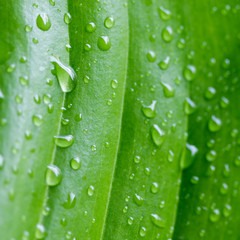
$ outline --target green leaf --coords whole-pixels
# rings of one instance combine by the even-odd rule
[[[216,2],[158,1],[151,0],[127,1],[101,0],[36,1],[24,0],[20,1],[4,0],[0,5],[0,155],[0,227],[1,237],[7,240],[46,239],[196,239],[238,239],[238,202],[239,194],[238,171],[240,165],[239,142],[239,65],[239,35],[238,31],[239,15],[239,3]]]

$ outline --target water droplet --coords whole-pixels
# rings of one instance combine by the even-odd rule
[[[192,81],[196,76],[197,71],[195,66],[191,65],[187,65],[184,69],[183,72],[184,78],[188,81]]]
[[[208,127],[211,132],[215,132],[219,131],[222,125],[222,121],[218,118],[213,115],[212,115],[208,123]]]
[[[143,237],[146,235],[146,231],[147,231],[145,227],[141,227],[139,233],[140,236]]]
[[[169,66],[170,61],[170,57],[168,55],[166,58],[158,63],[158,67],[159,66],[161,70],[167,70]]]
[[[96,30],[96,26],[95,23],[91,22],[87,24],[86,27],[86,31],[90,33],[94,32]]]
[[[38,239],[44,239],[46,236],[46,232],[45,227],[41,224],[37,224],[35,232],[35,238]]]
[[[76,115],[75,114],[74,120],[78,122],[80,122],[82,119],[82,114],[81,113]]]
[[[115,22],[113,17],[107,17],[104,22],[104,26],[109,29],[111,29],[114,25]]]
[[[206,157],[207,161],[211,162],[215,160],[217,155],[216,151],[213,150],[209,151],[206,155]]]
[[[27,32],[28,33],[32,31],[32,26],[28,25],[25,25],[24,29],[26,33]]]
[[[155,109],[157,101],[155,100],[153,100],[151,104],[152,105],[142,105],[142,111],[145,116],[145,117],[149,118],[153,118],[156,117],[156,113]]]
[[[139,206],[141,206],[143,203],[144,199],[140,196],[137,194],[135,194],[134,197],[134,202]]]
[[[162,39],[166,42],[168,43],[172,41],[173,37],[173,31],[171,27],[169,26],[165,27],[162,31]]]
[[[223,183],[220,188],[220,192],[222,195],[226,195],[228,191],[228,185],[225,183]]]
[[[181,38],[182,39],[179,39],[177,43],[177,47],[180,49],[184,49],[185,47],[185,40]]]
[[[156,214],[151,214],[151,217],[150,215],[152,223],[156,226],[160,228],[164,228],[165,227],[165,223],[162,218],[161,218]]]
[[[159,14],[161,19],[165,21],[169,20],[170,18],[171,20],[171,12],[170,11],[166,9],[161,6],[161,7],[158,8]]]
[[[20,63],[26,63],[27,61],[27,57],[25,56],[23,56],[19,59]]]
[[[156,146],[160,147],[163,143],[165,139],[165,133],[161,128],[160,129],[158,125],[154,124],[151,129],[151,134],[153,141],[154,142]]]
[[[95,152],[97,148],[96,145],[91,145],[91,149],[94,153]]]
[[[0,170],[3,169],[4,165],[4,159],[2,155],[0,155]]]
[[[240,166],[240,156],[239,156],[235,158],[234,162],[235,166]]]
[[[149,62],[155,62],[156,58],[156,55],[154,51],[150,51],[146,53],[148,54],[146,55]]]
[[[231,214],[232,207],[230,205],[226,204],[223,209],[223,213],[224,217],[229,217]]]
[[[64,16],[64,21],[66,24],[70,24],[72,20],[72,18],[70,14],[71,13],[65,13]]]
[[[207,169],[206,174],[208,176],[213,176],[213,175],[215,171],[215,166],[211,165],[209,165]]]
[[[199,181],[199,177],[196,176],[192,176],[191,180],[190,180],[192,184],[197,184]]]
[[[220,217],[220,213],[219,209],[212,209],[214,210],[210,213],[209,217],[210,221],[214,223],[218,221]]]
[[[36,21],[36,23],[39,29],[43,31],[47,31],[49,30],[51,26],[51,22],[48,15],[46,13],[42,13],[38,15]]]
[[[51,62],[54,64],[58,80],[58,81],[63,92],[70,92],[75,88],[76,84],[76,74],[73,69],[69,66],[64,65],[60,60],[52,56],[51,57]]]
[[[91,184],[88,188],[87,192],[88,194],[88,196],[93,196],[94,192],[94,188]]]
[[[183,154],[181,160],[181,168],[184,169],[185,169],[191,166],[195,158],[197,153],[198,153],[198,148],[196,146],[192,145],[191,145],[187,143],[186,146],[185,152]]]
[[[58,147],[65,148],[72,146],[74,142],[74,139],[72,135],[66,135],[64,136],[54,136],[54,142]]]
[[[68,194],[67,200],[63,203],[63,207],[67,209],[69,209],[74,208],[74,207],[76,203],[76,195],[72,192]]]
[[[48,167],[47,165],[46,176],[46,184],[49,186],[56,186],[61,183],[62,178],[62,174],[60,169],[55,165],[49,165]]]
[[[153,182],[151,185],[151,189],[150,187],[151,192],[155,194],[156,193],[159,191],[159,186],[157,182]]]
[[[33,115],[32,119],[35,126],[39,127],[39,125],[40,127],[43,122],[43,118],[42,115],[38,114],[34,115]]]
[[[74,170],[78,170],[81,166],[81,161],[79,157],[75,157],[71,159],[70,164],[71,168]]]
[[[168,160],[169,162],[173,162],[174,158],[174,154],[170,149],[168,152]]]
[[[136,164],[140,163],[141,159],[140,156],[134,156],[134,161]]]
[[[184,109],[185,113],[189,115],[193,113],[196,109],[197,107],[195,103],[189,98],[187,97],[185,100],[184,105]]]
[[[45,104],[49,104],[51,100],[51,95],[49,94],[44,94],[43,97],[43,101]]]
[[[229,105],[229,101],[226,97],[222,97],[220,101],[220,104],[221,108],[225,108]]]
[[[128,220],[128,224],[131,225],[133,224],[133,219],[134,221],[133,217],[129,217]]]
[[[49,0],[50,5],[55,6],[55,0]]]
[[[29,84],[29,81],[27,76],[23,76],[19,77],[20,84],[23,86],[25,86]]]
[[[168,98],[174,97],[175,93],[175,89],[172,88],[169,84],[165,83],[161,83],[161,84],[163,88],[164,96]]]
[[[98,39],[97,44],[99,49],[103,51],[106,51],[110,49],[111,48],[111,44],[110,40],[108,36],[100,36]]]
[[[205,95],[206,99],[210,100],[211,99],[215,96],[216,92],[215,88],[211,87],[210,87],[206,90]]]
[[[64,216],[60,221],[60,223],[62,226],[66,226],[67,224],[67,220]]]

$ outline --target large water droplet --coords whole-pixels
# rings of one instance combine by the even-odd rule
[[[156,116],[156,112],[155,109],[157,101],[155,100],[153,100],[151,104],[152,105],[143,105],[142,107],[142,111],[145,116],[145,117],[150,118],[154,118]]]
[[[166,9],[161,6],[161,7],[158,8],[159,14],[161,19],[165,21],[169,20],[171,17],[171,12],[170,11]]]
[[[51,26],[51,22],[48,15],[46,13],[42,13],[38,15],[36,21],[38,28],[42,30],[43,31],[47,31],[49,30]]]
[[[165,227],[165,223],[162,218],[161,218],[156,214],[151,214],[151,217],[150,215],[152,223],[156,226],[160,228],[164,228]]]
[[[47,168],[46,173],[46,184],[49,186],[56,186],[60,183],[62,179],[62,175],[61,171],[57,166],[53,165],[49,165]]]
[[[158,125],[154,124],[151,129],[151,134],[153,141],[154,142],[156,146],[160,147],[163,143],[165,139],[165,133]]]
[[[218,118],[213,115],[212,115],[208,123],[208,127],[211,132],[215,132],[219,131],[222,125],[222,123],[221,119]]]
[[[97,44],[99,49],[103,51],[106,51],[110,49],[111,48],[111,44],[110,40],[108,36],[100,36],[98,39]]]
[[[57,74],[58,81],[63,92],[70,92],[75,88],[76,84],[76,74],[73,69],[69,66],[64,65],[60,60],[52,56],[51,57],[51,61],[54,65],[56,70],[56,76]]]
[[[72,135],[66,135],[64,136],[54,136],[54,141],[57,146],[62,148],[66,148],[72,146],[73,142],[74,144],[74,139]]]

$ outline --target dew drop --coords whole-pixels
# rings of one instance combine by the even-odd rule
[[[162,218],[158,217],[160,216],[156,214],[151,214],[150,216],[152,223],[156,226],[160,228],[164,228],[165,227],[165,223]]]
[[[224,217],[229,217],[231,214],[232,207],[230,205],[226,204],[223,209],[223,213]]]
[[[150,51],[146,53],[148,54],[146,55],[149,62],[153,62],[152,63],[156,61],[156,55],[154,51]]]
[[[222,97],[220,101],[220,104],[221,108],[225,108],[229,105],[229,101],[226,97]]]
[[[167,70],[169,66],[170,61],[170,57],[168,55],[166,58],[158,63],[159,68],[162,70]]]
[[[95,23],[91,22],[87,24],[86,27],[86,31],[90,33],[94,32],[96,30],[96,26]]]
[[[145,117],[150,118],[155,118],[156,116],[156,112],[155,110],[157,101],[155,100],[153,100],[151,104],[152,105],[142,105],[142,111]]]
[[[211,87],[210,87],[206,90],[205,94],[205,98],[209,100],[213,98],[215,96],[216,92],[215,88]]]
[[[24,29],[26,33],[27,32],[28,33],[32,31],[32,26],[28,25],[25,25]]]
[[[67,200],[63,203],[63,207],[66,209],[70,209],[74,208],[74,207],[76,203],[76,195],[72,192],[68,194]]]
[[[93,196],[94,192],[94,188],[91,184],[88,188],[87,192],[88,194],[88,196]]]
[[[104,26],[109,29],[111,29],[114,25],[115,22],[113,17],[107,17],[104,22]]]
[[[187,65],[184,69],[183,72],[184,78],[188,81],[192,81],[196,76],[197,71],[195,66],[191,65]]]
[[[4,159],[2,155],[0,153],[0,170],[3,169],[4,165]]]
[[[165,27],[162,31],[162,39],[166,42],[168,43],[172,41],[173,37],[173,31],[171,27],[169,26]]]
[[[164,96],[168,98],[174,97],[175,95],[175,89],[172,88],[169,84],[165,83],[161,83],[161,84],[163,88]]]
[[[70,24],[72,20],[72,18],[70,14],[71,13],[65,13],[64,16],[64,21],[66,24]]]
[[[36,23],[39,29],[43,31],[47,31],[49,30],[51,26],[51,22],[48,15],[46,13],[42,13],[38,15],[36,21]]]
[[[219,131],[222,125],[222,121],[218,118],[213,115],[212,115],[209,121],[208,122],[208,127],[211,132],[215,132]]]
[[[45,227],[41,224],[37,224],[35,232],[35,238],[38,239],[44,239],[46,236],[46,232]]]
[[[66,135],[64,136],[54,136],[54,142],[58,147],[65,148],[72,146],[74,142],[74,137],[71,135]]]
[[[134,196],[134,202],[139,206],[141,206],[142,205],[144,200],[140,195],[136,194]]]
[[[191,114],[195,112],[193,111],[195,111],[197,107],[195,103],[189,98],[188,97],[185,99],[184,106],[184,110],[186,114],[190,115]]]
[[[160,147],[163,143],[165,139],[165,133],[158,125],[154,124],[151,129],[151,134],[153,141],[154,142],[156,146]]]
[[[111,81],[111,86],[114,90],[115,89],[118,87],[118,81],[115,79]]]
[[[171,12],[163,7],[162,6],[158,8],[159,14],[161,19],[165,21],[169,20],[170,18],[171,20]]]
[[[218,221],[220,217],[220,213],[219,209],[215,209],[210,213],[209,217],[210,221],[214,223]]]
[[[151,189],[150,187],[151,192],[155,194],[156,193],[159,191],[159,186],[157,182],[153,182],[151,185]]]
[[[133,217],[129,217],[128,220],[128,225],[132,225],[133,223],[133,219],[134,221]]]
[[[141,227],[139,231],[139,235],[142,237],[144,237],[146,235],[146,231],[147,231],[145,227]]]
[[[216,151],[213,150],[209,151],[206,155],[206,157],[207,161],[211,162],[215,160],[217,155]]]
[[[48,167],[47,165],[46,176],[46,184],[49,186],[56,186],[61,183],[62,178],[62,174],[60,169],[55,165],[49,165]]]
[[[52,56],[51,57],[51,62],[54,64],[58,81],[63,92],[70,92],[75,88],[76,84],[76,74],[73,69],[69,66],[64,65],[60,60]]]
[[[110,40],[108,36],[100,36],[98,39],[97,44],[99,49],[103,51],[107,51],[111,48],[111,44]]]
[[[34,125],[38,127],[42,125],[43,121],[43,119],[42,115],[38,114],[35,115],[34,114],[32,118]]]
[[[73,170],[78,170],[81,166],[81,161],[79,157],[75,157],[70,160],[70,165]]]
[[[198,153],[198,148],[195,146],[187,143],[186,146],[185,153],[183,153],[181,160],[181,164],[180,164],[182,169],[186,169],[191,166],[195,158],[197,153]]]

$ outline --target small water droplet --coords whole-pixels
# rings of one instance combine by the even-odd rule
[[[208,88],[205,93],[205,95],[206,99],[210,100],[211,99],[215,96],[216,92],[216,89],[212,87],[208,87]]]
[[[213,150],[209,151],[206,155],[206,157],[207,161],[211,162],[215,160],[217,155],[216,151]]]
[[[162,6],[158,8],[159,14],[161,19],[165,21],[169,20],[170,18],[171,20],[171,12],[163,7]]]
[[[224,217],[229,217],[231,215],[232,207],[230,205],[226,204],[223,209],[223,213]]]
[[[146,235],[146,231],[147,231],[145,227],[141,227],[139,231],[139,235],[142,237],[144,237]]]
[[[74,142],[74,139],[72,135],[66,135],[64,136],[54,136],[54,142],[58,147],[65,148],[72,146]]]
[[[62,174],[60,169],[55,165],[49,165],[48,167],[47,165],[46,176],[46,184],[49,186],[56,186],[61,183],[62,178]]]
[[[39,125],[40,127],[43,122],[43,118],[42,115],[38,114],[34,115],[33,115],[32,119],[35,126],[39,127]]]
[[[94,188],[91,184],[88,188],[87,192],[88,194],[88,196],[93,196],[94,192]]]
[[[46,13],[42,13],[38,15],[36,21],[36,23],[39,29],[43,31],[47,31],[49,30],[51,26],[51,22],[48,15]]]
[[[72,18],[70,14],[71,13],[65,13],[64,16],[64,21],[66,24],[70,24],[72,20]]]
[[[164,96],[168,98],[174,97],[175,95],[175,89],[172,88],[169,84],[165,83],[161,83],[161,84],[163,88]]]
[[[129,217],[128,220],[128,225],[132,225],[133,223],[133,219],[134,221],[133,217]]]
[[[28,25],[25,25],[24,29],[26,33],[27,32],[28,33],[32,31],[32,26]]]
[[[195,111],[197,107],[195,103],[189,98],[188,97],[185,99],[184,106],[184,110],[186,114],[190,115],[191,114],[195,112],[193,111]]]
[[[150,187],[152,193],[154,193],[154,194],[158,192],[159,190],[159,186],[157,182],[153,182],[151,185],[151,189]]]
[[[169,26],[165,27],[162,31],[162,39],[167,43],[171,42],[173,38],[173,31],[171,27]]]
[[[168,55],[166,58],[158,63],[158,67],[159,66],[161,70],[167,70],[169,66],[170,61],[170,57]]]
[[[87,24],[86,27],[86,31],[90,33],[94,32],[96,30],[96,26],[95,23],[91,22]]]
[[[220,213],[219,209],[213,209],[209,216],[210,221],[214,223],[218,221],[220,217]]]
[[[134,197],[134,202],[139,206],[141,206],[143,203],[144,199],[140,196],[137,194],[135,194]]]
[[[37,224],[35,232],[35,238],[38,239],[44,239],[46,236],[46,232],[45,227],[41,224]]]
[[[156,61],[156,55],[154,51],[148,51],[146,56],[147,56],[148,61],[153,63],[154,62]]]
[[[75,157],[70,160],[70,165],[73,170],[78,170],[81,166],[81,161],[79,157]]]
[[[104,26],[109,29],[111,29],[114,25],[115,22],[113,17],[107,17],[104,22]]]
[[[184,69],[183,72],[184,78],[188,81],[192,81],[196,76],[197,71],[195,66],[191,65],[187,65]]]
[[[219,131],[222,125],[222,121],[218,118],[213,115],[212,115],[209,121],[208,122],[208,127],[211,132],[215,132]]]
[[[163,143],[165,139],[165,133],[158,125],[154,124],[151,129],[151,134],[153,141],[154,142],[156,146],[160,147]]]
[[[191,166],[195,158],[197,153],[198,153],[198,148],[195,146],[187,143],[186,146],[185,152],[183,152],[182,157],[180,163],[182,169],[186,169]]]
[[[3,169],[5,161],[4,160],[3,156],[0,154],[0,170]]]
[[[152,105],[144,105],[143,103],[142,107],[142,111],[145,116],[145,117],[149,118],[153,118],[156,117],[156,112],[155,110],[157,101],[155,100],[153,100],[151,104]]]

